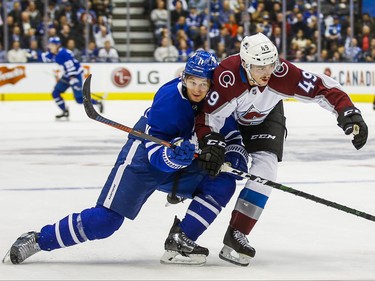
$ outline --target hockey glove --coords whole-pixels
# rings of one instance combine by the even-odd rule
[[[171,148],[165,147],[163,151],[163,159],[166,164],[171,167],[175,169],[180,169],[185,167],[191,164],[194,158],[195,149],[195,145],[193,144],[188,140],[184,140],[181,138],[177,138],[173,140],[171,142],[177,146],[175,148]]]
[[[201,152],[198,158],[198,163],[199,167],[207,172],[211,176],[216,176],[219,172],[221,167],[224,162],[225,154],[225,146],[226,148],[225,138],[221,134],[217,133],[211,133],[206,135],[200,143]]]
[[[368,128],[362,117],[360,110],[354,107],[348,107],[339,113],[337,120],[338,122],[338,126],[342,128],[346,135],[354,134],[354,138],[353,138],[352,142],[354,146],[357,150],[361,149],[365,144],[367,140],[368,136]],[[359,130],[357,131],[355,124]]]
[[[236,144],[232,144],[227,146],[225,154],[225,162],[229,164],[232,168],[237,169],[243,172],[248,173],[248,154],[246,150],[242,145]],[[232,176],[237,180],[242,180],[243,178],[239,176],[233,175],[235,174],[229,174]]]

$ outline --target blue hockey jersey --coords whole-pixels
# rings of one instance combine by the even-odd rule
[[[56,55],[48,51],[42,54],[42,58],[43,62],[55,62],[62,67],[63,71],[63,73],[62,77],[67,79],[68,81],[70,77],[75,77],[80,75],[83,73],[83,69],[79,61],[76,59],[71,51],[67,49],[62,47],[62,49],[61,47]]]

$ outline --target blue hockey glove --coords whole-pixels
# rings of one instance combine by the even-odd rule
[[[230,166],[235,169],[239,170],[243,172],[248,173],[248,154],[246,150],[242,145],[236,144],[232,144],[226,147],[225,158],[225,162],[229,163]],[[241,180],[244,178],[235,175],[233,174],[229,174],[231,175],[237,180]]]
[[[363,147],[366,143],[368,136],[368,128],[362,117],[360,110],[354,107],[348,107],[339,113],[337,120],[338,122],[338,126],[342,128],[346,135],[354,134],[354,137],[352,141],[354,147],[358,150]]]
[[[175,148],[171,148],[165,147],[163,151],[163,159],[166,164],[170,167],[174,168],[175,169],[180,169],[185,167],[191,164],[194,158],[195,149],[195,145],[193,144],[188,140],[184,140],[181,138],[177,138],[173,140],[171,142],[177,146]]]
[[[213,132],[204,137],[202,141],[200,142],[201,152],[198,158],[199,160],[198,164],[201,169],[206,171],[210,176],[216,176],[219,172],[221,167],[224,162],[225,154],[225,146],[226,148],[225,138],[221,134]]]

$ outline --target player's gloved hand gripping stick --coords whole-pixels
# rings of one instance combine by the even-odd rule
[[[244,179],[249,179],[255,182],[275,188],[295,195],[345,212],[364,218],[368,220],[375,221],[375,216],[369,214],[319,197],[289,187],[263,178],[258,176],[235,169],[226,163],[223,163],[220,169],[221,172],[225,172],[233,174]],[[144,139],[152,141],[170,148],[176,148],[176,145],[158,138],[152,136],[140,131],[131,128],[101,116],[95,109],[91,101],[91,95],[90,84],[92,75],[90,74],[83,84],[83,98],[85,111],[89,118],[113,127]],[[356,135],[358,128],[354,125],[353,131],[355,136]],[[198,158],[199,152],[196,152],[194,156]]]

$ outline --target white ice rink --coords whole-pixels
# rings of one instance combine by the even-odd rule
[[[49,252],[40,252],[20,265],[0,264],[0,280],[375,280],[375,222],[307,200],[279,190],[274,190],[260,220],[249,237],[250,243],[257,249],[257,254],[248,267],[239,267],[222,261],[218,256],[233,206],[244,182],[240,182],[235,195],[227,207],[197,242],[210,250],[206,265],[201,267],[160,265],[159,259],[163,253],[163,244],[176,214],[182,218],[189,203],[165,207],[166,195],[156,191],[146,204],[135,221],[126,220],[120,230],[108,239],[88,242],[72,247]],[[52,101],[44,102],[0,102],[0,254],[2,258],[19,235],[30,230],[38,230],[46,224],[54,223],[69,214],[93,206],[119,152],[127,137],[126,133],[89,119],[85,114],[82,106],[68,101],[71,113],[70,122],[56,122],[53,117],[59,111]],[[361,151],[356,151],[349,139],[336,124],[336,118],[316,104],[305,104],[298,102],[287,102],[284,109],[287,117],[288,137],[285,145],[284,160],[280,165],[277,182],[338,203],[375,215],[375,113],[369,104],[358,104],[369,127],[369,137],[367,145]],[[104,115],[128,126],[132,126],[151,101],[107,101]]]

